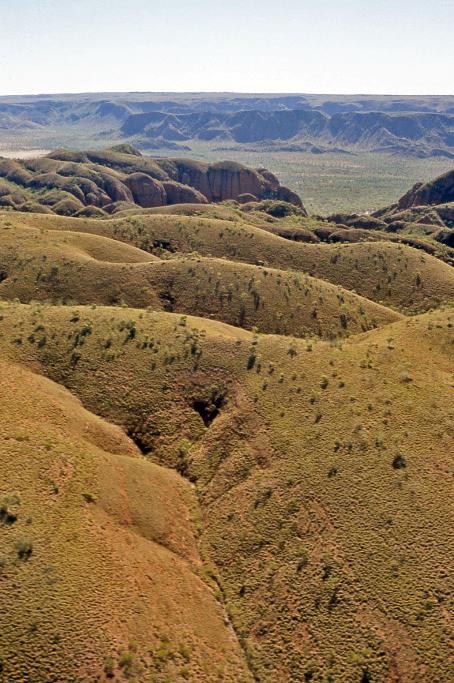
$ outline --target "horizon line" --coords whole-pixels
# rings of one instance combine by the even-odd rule
[[[450,94],[424,93],[404,93],[400,92],[396,93],[360,92],[324,92],[284,91],[280,92],[227,90],[159,90],[155,91],[151,90],[86,90],[88,91],[46,92],[38,92],[18,93],[0,94],[0,99],[11,97],[17,98],[22,97],[78,96],[103,95],[208,95],[267,96],[273,97],[286,96],[337,96],[360,97],[402,97],[406,98],[429,97],[433,98],[448,97],[454,97],[454,93]]]

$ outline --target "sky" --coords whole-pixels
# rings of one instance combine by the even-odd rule
[[[171,92],[243,92],[417,94],[454,94],[454,0],[194,0],[16,0],[0,0],[0,95],[49,93],[138,91]]]

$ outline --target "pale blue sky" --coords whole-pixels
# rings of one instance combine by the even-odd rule
[[[454,94],[454,0],[442,0],[169,0],[0,0],[0,94],[100,91],[211,91],[428,94]]]

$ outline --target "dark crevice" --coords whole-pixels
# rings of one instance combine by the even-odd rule
[[[192,406],[202,419],[206,427],[210,427],[215,418],[219,415],[220,411],[225,403],[225,393],[213,392],[209,400],[199,399],[193,401]]]
[[[153,249],[160,250],[168,251],[170,253],[175,253],[176,249],[174,245],[169,240],[163,239],[155,239],[153,242]]]
[[[167,291],[162,291],[158,293],[159,298],[162,303],[164,311],[169,312],[173,312],[175,304],[175,298],[169,290],[165,290]]]
[[[5,270],[1,269],[0,270],[0,283],[7,279],[8,278],[8,274]]]
[[[143,435],[134,430],[127,430],[127,434],[135,444],[143,455],[148,455],[152,450],[152,448],[148,442],[148,441],[143,438]]]
[[[216,575],[214,575],[213,579],[218,588],[219,596],[217,599],[223,609],[226,620],[236,637],[238,643],[243,653],[245,664],[254,681],[258,683],[260,679],[255,669],[254,663],[247,645],[246,639],[238,632],[227,610],[227,599],[222,584]]]

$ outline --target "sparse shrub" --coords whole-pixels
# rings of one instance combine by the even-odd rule
[[[402,469],[406,467],[406,461],[403,455],[399,453],[395,456],[393,460],[392,465],[394,469]]]
[[[76,334],[74,340],[73,345],[75,349],[78,346],[82,346],[84,343],[87,336],[91,335],[92,331],[92,323],[87,321]]]
[[[329,382],[328,378],[324,375],[323,375],[320,381],[320,386],[323,390],[327,388],[329,383]]]
[[[254,503],[254,509],[256,509],[266,504],[266,503],[271,497],[273,493],[273,490],[269,487],[265,489],[258,493],[257,497]]]
[[[82,496],[87,503],[94,503],[97,501],[97,497],[95,494],[86,491],[82,493]]]
[[[329,599],[328,606],[328,610],[330,611],[332,610],[338,605],[339,601],[339,588],[336,586],[332,591],[332,592]]]
[[[27,537],[22,537],[16,541],[15,547],[18,558],[23,561],[27,561],[32,554],[33,550],[33,544],[31,540]]]
[[[329,558],[325,557],[322,562],[322,580],[325,581],[331,577],[333,570],[333,566]]]
[[[134,662],[134,653],[128,650],[129,651],[121,651],[118,662],[119,667],[121,668],[126,676],[130,676],[133,672]]]
[[[255,365],[257,356],[256,355],[255,349],[251,348],[247,361],[247,370],[249,370],[253,369],[254,365]]]
[[[183,644],[182,643],[179,647],[179,653],[183,659],[187,662],[189,662],[191,657],[191,653],[190,648]]]
[[[186,439],[182,439],[178,447],[177,454],[177,458],[176,469],[178,473],[182,476],[187,477],[189,472],[190,458],[190,450],[192,445],[190,441]]]
[[[74,351],[71,356],[71,364],[75,367],[79,361],[81,357],[81,355],[79,352],[75,351]]]
[[[297,570],[298,574],[300,572],[308,565],[309,559],[307,551],[303,550],[302,549],[300,556],[300,557],[297,563]]]
[[[108,656],[105,660],[104,665],[104,672],[107,678],[114,678],[115,674],[115,662],[113,658]]]
[[[6,526],[10,526],[17,521],[17,516],[10,508],[7,500],[0,504],[0,523]]]
[[[294,342],[291,342],[288,348],[287,353],[291,358],[295,357],[297,354],[298,353]]]
[[[126,328],[127,332],[124,342],[125,343],[126,343],[132,340],[136,337],[136,325],[135,321],[131,320],[132,321],[128,321],[125,325],[125,330]]]

